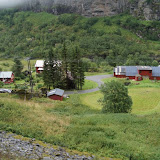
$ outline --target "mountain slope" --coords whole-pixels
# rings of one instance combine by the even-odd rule
[[[61,52],[62,44],[65,41],[67,45],[68,52],[71,52],[73,46],[78,45],[82,52],[84,57],[91,59],[98,57],[99,61],[106,60],[108,64],[113,66],[118,65],[125,64],[150,65],[154,59],[159,61],[160,39],[159,35],[160,33],[159,26],[160,28],[160,23],[157,21],[150,22],[138,20],[130,15],[125,14],[111,17],[88,18],[73,14],[64,14],[57,16],[43,12],[38,13],[30,12],[18,12],[14,10],[5,10],[0,12],[0,57],[4,58],[8,58],[17,56],[24,57],[29,56],[33,58],[44,58],[48,53],[48,51],[51,47],[54,48],[57,53]]]

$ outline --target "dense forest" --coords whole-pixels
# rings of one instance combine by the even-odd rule
[[[65,42],[68,52],[72,52],[72,48],[79,46],[85,65],[86,71],[95,71],[100,70],[107,71],[117,65],[154,65],[159,63],[154,63],[160,61],[159,53],[160,53],[160,21],[142,21],[128,14],[123,14],[111,17],[98,17],[88,18],[73,14],[63,14],[58,16],[43,12],[39,13],[29,12],[30,11],[24,12],[14,9],[10,10],[0,10],[0,55],[1,59],[18,57],[22,58],[26,57],[30,57],[33,59],[42,59],[46,57],[51,47],[58,55],[61,51],[63,46],[63,42]]]

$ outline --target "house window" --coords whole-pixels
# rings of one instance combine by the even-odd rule
[[[149,73],[152,73],[152,71],[149,71]]]
[[[138,72],[141,73],[141,71]]]

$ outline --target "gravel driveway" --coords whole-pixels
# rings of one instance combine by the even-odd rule
[[[113,77],[113,75],[97,75],[95,76],[86,76],[86,79],[89,80],[96,82],[98,85],[98,87],[93,89],[85,90],[71,91],[65,91],[65,93],[63,93],[68,95],[77,93],[81,94],[94,92],[99,90],[99,87],[105,82],[100,81],[103,79]]]

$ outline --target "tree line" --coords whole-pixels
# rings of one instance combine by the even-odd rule
[[[84,77],[85,79],[84,72],[84,67],[80,50],[78,46],[75,46],[71,48],[70,52],[67,50],[66,43],[63,43],[63,47],[60,54],[57,54],[57,52],[51,48],[49,52],[47,57],[45,58],[44,65],[43,77],[44,83],[47,87],[49,90],[52,86],[54,88],[73,89],[82,89],[82,87],[84,84]]]
[[[78,45],[82,53],[82,60],[85,65],[85,71],[96,71],[105,72],[112,71],[113,66],[122,65],[152,65],[153,61],[160,61],[159,56],[157,56],[160,49],[160,45],[158,41],[155,43],[147,40],[149,35],[155,40],[158,38],[159,32],[159,22],[149,22],[145,23],[142,21],[127,15],[113,16],[115,17],[87,18],[73,14],[64,14],[57,16],[51,14],[45,13],[21,12],[17,10],[2,10],[0,13],[0,32],[0,58],[12,58],[16,56],[23,57],[31,57],[34,59],[41,58],[41,59],[46,57],[51,47],[56,48],[56,52],[61,52],[64,39],[69,44]],[[143,38],[136,37],[134,33],[138,34]]]

